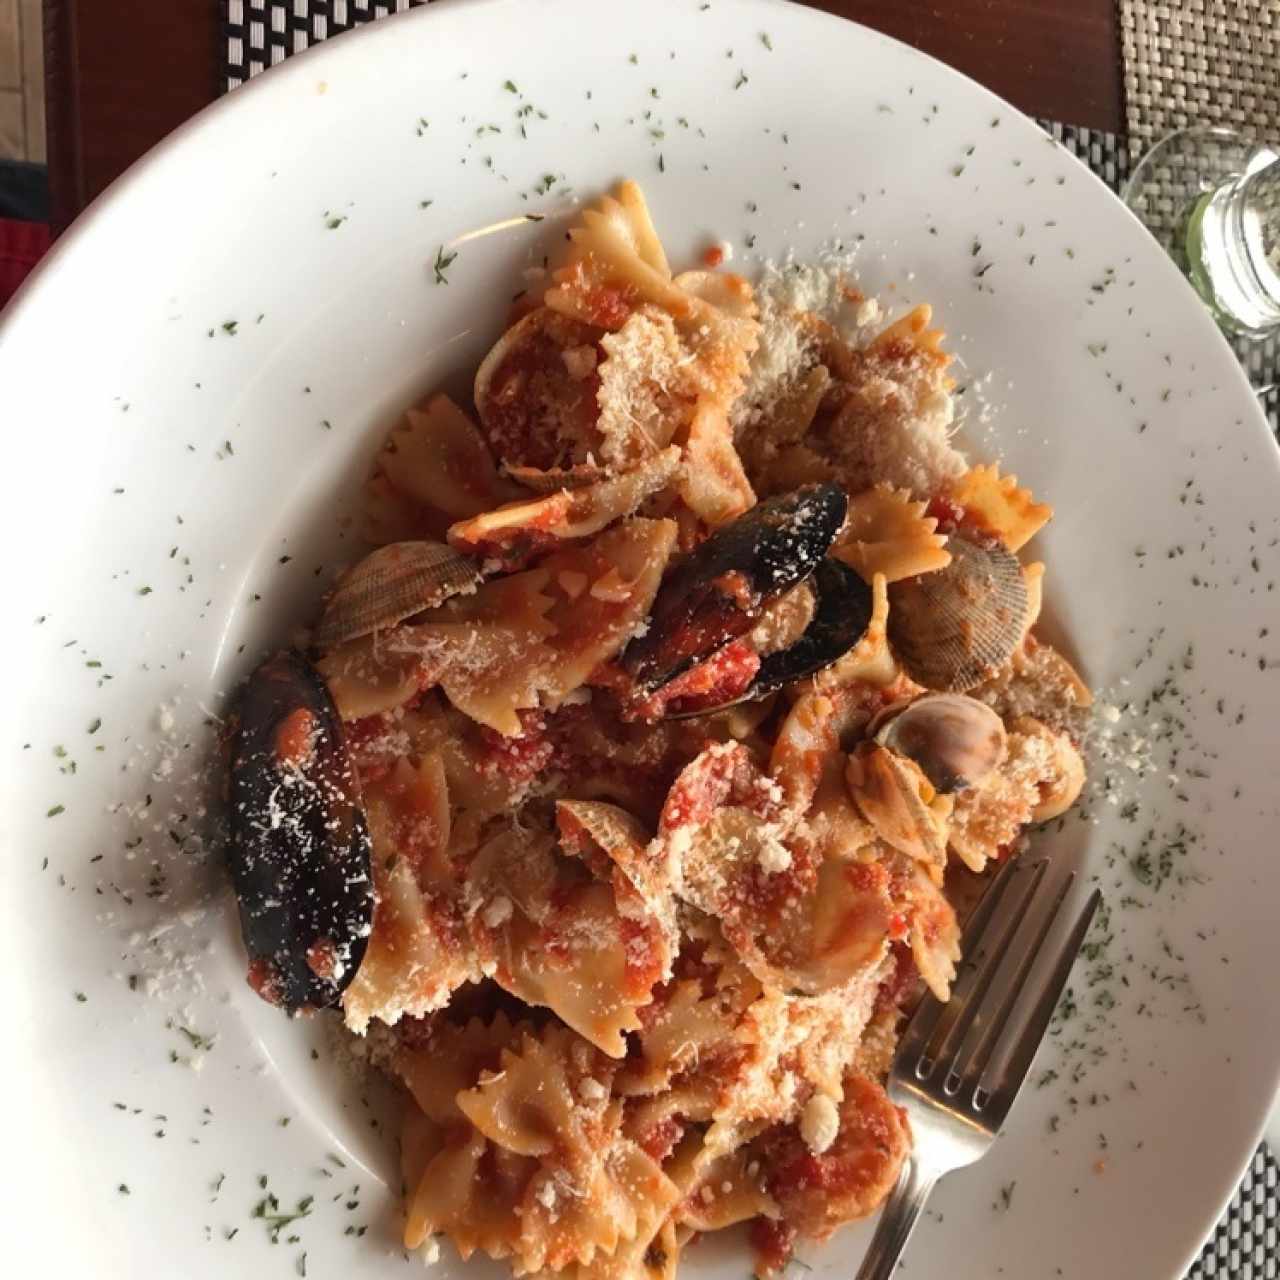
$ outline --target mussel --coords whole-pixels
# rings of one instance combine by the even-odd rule
[[[744,515],[717,530],[665,577],[653,605],[647,631],[629,644],[620,661],[641,693],[651,694],[734,639],[747,633],[769,605],[809,576],[823,560],[844,519],[848,500],[843,488],[831,484],[810,486],[759,503]]]
[[[868,730],[877,743],[915,762],[938,793],[946,794],[980,786],[1000,764],[1006,753],[1007,736],[1004,723],[991,707],[963,694],[929,694],[885,708],[872,722]]]
[[[784,649],[764,656],[756,676],[744,698],[763,697],[786,684],[812,674],[829,665],[851,649],[863,635],[872,617],[873,605],[872,590],[854,570],[833,557],[821,560],[809,581],[816,598],[812,620],[796,642]]]
[[[250,958],[249,981],[259,995],[291,1012],[334,1005],[357,972],[371,931],[374,902],[370,838],[357,775],[348,753],[342,725],[322,678],[298,652],[286,650],[269,658],[251,675],[241,695],[233,737],[230,769],[231,839],[228,854],[246,948]]]
[[[315,646],[325,650],[390,627],[457,594],[473,591],[482,579],[477,564],[454,548],[431,541],[406,541],[382,546],[361,560],[339,580],[329,598],[313,638]]]
[[[1016,556],[998,542],[980,544],[952,533],[946,546],[953,556],[950,564],[933,572],[895,582],[889,586],[888,638],[907,675],[925,688],[945,692],[963,692],[975,686],[1007,664],[1022,643],[1029,606],[1027,584]]]

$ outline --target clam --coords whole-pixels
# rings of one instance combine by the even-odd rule
[[[912,761],[874,743],[863,743],[848,759],[846,775],[848,786],[859,811],[880,838],[896,850],[927,865],[943,868],[946,860],[947,831],[940,803],[934,808],[934,790],[921,769]]]
[[[329,598],[314,635],[314,644],[323,651],[390,627],[418,613],[441,604],[449,597],[474,590],[482,578],[474,562],[450,546],[428,541],[406,541],[383,546],[361,560],[340,579]]]
[[[474,402],[489,444],[504,464],[541,469],[558,468],[587,461],[587,456],[599,447],[596,363],[601,330],[543,307],[530,312],[505,332],[478,367],[474,384]]]
[[[1005,757],[1007,738],[1004,723],[991,707],[963,694],[929,694],[884,709],[869,726],[875,742],[915,762],[938,792],[944,794],[981,786]]]
[[[587,487],[607,479],[608,475],[606,469],[593,463],[582,463],[571,467],[542,469],[528,466],[514,465],[503,469],[511,479],[530,491],[543,496],[563,491]]]
[[[947,541],[952,563],[933,572],[889,585],[888,637],[908,676],[926,688],[946,692],[965,692],[1006,665],[1022,642],[1029,605],[1027,585],[1017,558],[999,543],[979,544],[953,534]]]
[[[653,604],[647,631],[630,643],[620,661],[642,694],[652,694],[729,643],[749,632],[767,607],[812,574],[824,558],[844,520],[848,498],[841,486],[831,484],[806,487],[762,502],[711,535],[665,577]]]
[[[259,996],[292,1012],[335,1005],[360,966],[371,929],[374,903],[370,838],[356,772],[349,756],[341,722],[322,679],[297,651],[283,651],[266,660],[250,677],[240,697],[230,765],[231,839],[228,854],[246,949],[250,957],[249,980]]]

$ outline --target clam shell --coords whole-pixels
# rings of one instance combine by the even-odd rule
[[[595,345],[602,331],[541,306],[512,325],[498,340],[477,369],[473,391],[475,407],[490,447],[506,465],[556,469],[582,460],[601,443],[595,426],[599,411],[596,400],[597,380],[594,376]],[[571,369],[572,352],[591,350],[590,368]]]
[[[616,868],[639,894],[651,912],[673,933],[672,895],[665,861],[651,857],[652,830],[631,813],[613,804],[597,801],[567,800],[556,803],[556,820],[562,848],[583,858],[599,878],[608,879],[611,868]]]
[[[941,868],[945,866],[947,835],[944,823],[924,797],[932,793],[932,789],[923,772],[915,763],[879,745],[863,744],[848,760],[846,777],[850,792],[861,815],[873,827],[880,838],[896,850],[925,864]]]
[[[437,605],[454,595],[474,590],[482,578],[474,562],[447,545],[425,541],[396,542],[377,549],[349,570],[339,581],[329,599],[314,635],[314,645],[324,650],[392,626],[417,613]]]
[[[604,480],[609,476],[605,468],[589,463],[585,463],[566,468],[555,468],[543,469],[525,466],[509,466],[505,468],[506,474],[522,486],[539,495],[546,495],[564,490],[584,488]]]
[[[999,765],[1006,753],[1007,735],[1003,722],[991,707],[964,694],[930,694],[885,709],[870,725],[870,732],[879,744],[915,762],[939,793],[947,794],[981,785]]]
[[[976,685],[1007,664],[1021,643],[1029,604],[1027,585],[1017,558],[1000,544],[982,546],[952,534],[947,544],[953,558],[948,567],[889,585],[888,635],[892,646],[908,675],[926,688],[946,692],[962,692]]]

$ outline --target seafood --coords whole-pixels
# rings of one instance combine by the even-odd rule
[[[928,694],[888,707],[872,723],[869,731],[878,743],[915,762],[937,792],[944,794],[981,786],[1004,758],[1008,740],[1003,721],[989,706],[963,694]]]
[[[620,661],[641,694],[652,694],[750,630],[766,607],[813,573],[837,534],[847,510],[847,496],[838,485],[821,485],[801,489],[763,502],[711,535],[664,578],[651,612],[647,631],[630,643]]]
[[[942,868],[946,859],[947,832],[942,810],[950,801],[936,802],[935,792],[924,773],[913,761],[875,744],[863,744],[848,758],[847,782],[859,811],[881,839],[898,851],[929,865]]]
[[[1070,738],[1053,730],[1034,717],[1027,715],[1018,718],[1012,725],[1013,732],[1042,740],[1049,744],[1049,765],[1039,783],[1039,798],[1032,809],[1031,822],[1046,823],[1067,811],[1077,800],[1086,780],[1086,771],[1082,757]]]
[[[596,399],[599,381],[596,370],[601,329],[541,307],[525,316],[503,334],[476,371],[473,399],[490,446],[505,465],[541,469],[560,468],[586,462],[593,451],[598,453],[601,441],[596,425],[599,409]]]
[[[797,641],[785,649],[764,656],[755,679],[744,697],[758,698],[826,667],[851,649],[863,635],[871,621],[873,609],[873,591],[856,572],[838,560],[828,558],[820,562],[810,580],[817,600],[812,619]]]
[[[239,905],[243,937],[250,957],[249,982],[263,998],[292,1012],[335,1005],[360,966],[371,929],[374,903],[370,838],[357,775],[349,756],[342,726],[322,679],[298,652],[284,650],[265,661],[250,677],[241,696],[232,744],[230,868]]]
[[[508,477],[525,488],[539,495],[549,495],[563,490],[580,489],[597,483],[606,479],[608,473],[603,467],[590,463],[584,463],[565,468],[542,469],[526,466],[514,465],[504,468]]]
[[[873,612],[872,591],[853,570],[833,559],[823,560],[802,587],[809,592],[811,602],[807,627],[789,643],[771,652],[753,648],[757,632],[746,640],[734,641],[660,690],[653,700],[660,704],[665,718],[678,719],[708,715],[745,702],[763,699],[787,685],[828,667],[855,646],[868,628]]]
[[[542,496],[507,504],[469,520],[456,523],[447,531],[451,544],[483,558],[488,570],[494,563],[506,568],[520,568],[531,556],[554,547],[560,541],[577,540],[597,532],[621,518],[634,512],[643,502],[671,482],[680,468],[680,449],[671,446],[633,469],[578,487],[566,487]]]
[[[930,573],[892,583],[889,587],[888,637],[907,675],[928,689],[945,692],[966,692],[1005,666],[1022,643],[1029,602],[1027,584],[1017,558],[999,543],[979,544],[952,533],[947,548],[952,554],[951,564]]]
[[[314,645],[326,650],[395,625],[405,619],[436,606],[455,595],[474,591],[482,578],[475,563],[451,547],[428,541],[395,542],[374,551],[349,570],[338,582],[327,603],[314,635]]]

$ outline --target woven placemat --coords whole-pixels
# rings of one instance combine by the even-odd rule
[[[383,16],[425,4],[429,0],[222,0],[225,37],[224,84],[229,90],[311,44]],[[1237,1193],[1186,1280],[1280,1280],[1280,1165],[1265,1146],[1258,1149]],[[1188,58],[1175,50],[1170,32],[1188,32],[1207,40],[1219,10],[1242,9],[1258,14],[1278,0],[1182,0],[1177,23],[1169,17],[1174,6],[1122,0],[1125,36],[1126,84],[1130,82],[1131,47],[1144,49],[1143,92],[1158,92],[1151,70],[1166,56],[1183,70]],[[1117,192],[1130,173],[1130,144],[1109,132],[1042,120],[1039,124]],[[1237,348],[1255,386],[1280,381],[1280,359],[1275,338],[1265,343],[1242,343]],[[1200,88],[1219,83],[1205,70],[1197,71],[1180,99],[1190,105],[1200,101]],[[1234,79],[1229,111],[1248,111],[1256,96],[1237,87],[1244,81]],[[1280,30],[1267,18],[1268,54],[1273,60],[1268,70],[1274,82]],[[1254,44],[1238,35],[1240,24],[1228,28],[1247,46],[1233,66],[1254,67]],[[1182,120],[1206,119],[1213,123],[1239,123],[1234,116],[1207,114]],[[1178,125],[1172,118],[1151,125],[1155,137]],[[1277,396],[1268,407],[1273,429],[1279,427]],[[1207,53],[1191,58],[1196,67],[1209,66]],[[1199,15],[1197,23],[1186,23],[1187,14]],[[1280,101],[1273,95],[1272,110],[1280,110]],[[1141,42],[1135,34],[1141,13]]]
[[[1263,138],[1280,136],[1280,8],[1274,0],[1120,0],[1127,126],[1130,143],[1138,153],[1172,130],[1190,125],[1221,125]]]

